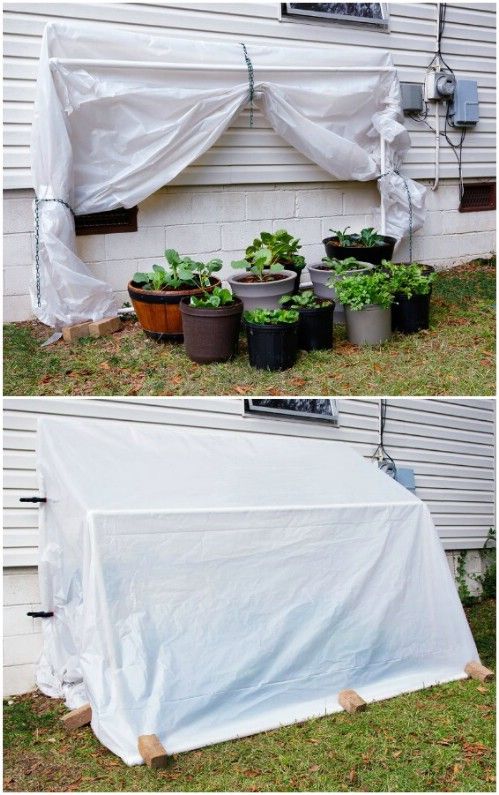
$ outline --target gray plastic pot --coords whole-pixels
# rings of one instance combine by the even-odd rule
[[[363,309],[354,311],[345,306],[345,317],[348,340],[353,344],[358,345],[376,345],[386,341],[391,338],[391,308],[385,309],[378,305],[367,305]]]
[[[279,273],[282,278],[270,281],[254,282],[246,282],[242,281],[248,274],[246,271],[232,276],[228,279],[233,292],[243,303],[245,311],[256,308],[273,309],[279,308],[279,299],[284,295],[293,293],[296,275],[293,271],[284,270]]]
[[[316,295],[322,298],[326,298],[335,302],[334,323],[345,322],[345,316],[344,307],[338,299],[335,289],[326,285],[332,275],[335,282],[348,276],[362,275],[374,269],[374,265],[369,263],[361,262],[364,267],[361,269],[346,271],[338,276],[331,270],[322,268],[317,265],[309,265],[308,268],[314,291]]]

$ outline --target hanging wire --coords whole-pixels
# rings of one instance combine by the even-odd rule
[[[387,399],[381,399],[380,404],[380,440],[378,445],[370,459],[374,461],[376,458],[380,461],[387,460],[392,464],[394,471],[394,475],[396,474],[397,468],[394,460],[387,452],[384,446],[384,432],[386,420]]]
[[[254,104],[254,71],[253,67],[252,62],[248,54],[246,47],[244,43],[240,43],[243,49],[244,56],[246,64],[248,71],[249,93],[250,110],[249,123],[250,128],[254,127],[253,126]]]
[[[41,308],[41,287],[40,264],[40,241],[39,212],[39,207],[42,202],[57,202],[69,209],[74,217],[75,213],[67,202],[61,199],[49,198],[40,199],[35,196],[34,205],[35,233],[35,276],[36,290],[37,306]]]

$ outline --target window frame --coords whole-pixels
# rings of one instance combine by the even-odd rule
[[[333,398],[321,398],[329,400],[332,416],[318,414],[309,412],[297,411],[280,407],[275,408],[267,406],[257,406],[253,405],[253,400],[260,400],[264,398],[246,398],[244,401],[244,416],[248,417],[279,420],[289,422],[304,422],[309,423],[313,422],[334,427],[339,427],[339,413],[337,400]],[[276,400],[281,400],[286,398],[276,398]]]
[[[382,19],[373,19],[365,17],[346,16],[341,14],[337,14],[323,15],[318,12],[303,10],[289,10],[290,3],[280,3],[280,22],[329,25],[332,23],[351,26],[362,26],[366,25],[380,32],[389,32],[389,25],[390,19],[388,3],[379,3],[382,15]]]

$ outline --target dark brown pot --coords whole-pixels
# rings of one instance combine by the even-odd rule
[[[194,307],[189,304],[189,298],[183,298],[180,304],[180,309],[182,316],[185,350],[190,359],[198,363],[224,362],[234,358],[237,354],[243,304],[239,298],[235,298],[233,304],[216,308],[206,308]]]
[[[214,287],[222,284],[218,278],[212,277],[210,287],[204,289],[196,288],[185,290],[172,291],[162,290],[157,291],[145,290],[135,285],[131,280],[128,285],[128,291],[138,320],[147,336],[159,342],[183,342],[183,336],[182,317],[179,306],[183,297],[198,296],[205,292],[211,292]]]

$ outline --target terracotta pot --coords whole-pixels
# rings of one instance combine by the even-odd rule
[[[158,342],[183,342],[183,334],[182,318],[180,310],[180,301],[185,297],[198,296],[205,292],[211,292],[214,287],[222,284],[218,278],[212,277],[210,287],[204,289],[196,288],[174,291],[163,290],[155,291],[142,289],[130,281],[128,285],[128,291],[137,317],[146,335]]]
[[[185,350],[190,359],[198,363],[225,362],[237,355],[243,305],[241,300],[236,297],[233,304],[216,308],[208,308],[194,307],[189,304],[189,298],[183,298],[180,304],[183,325]]]
[[[383,244],[370,247],[352,246],[342,246],[335,242],[337,239],[332,236],[326,238],[322,241],[325,247],[326,253],[328,257],[342,260],[351,257],[355,257],[364,262],[368,262],[376,265],[381,264],[382,260],[391,260],[396,242],[396,237],[386,236],[380,236],[385,240]]]
[[[269,281],[246,282],[242,281],[248,274],[246,271],[232,276],[228,279],[234,294],[242,300],[245,311],[256,308],[271,309],[275,309],[279,308],[279,299],[284,295],[292,293],[295,285],[296,274],[292,271],[284,270],[278,274],[281,278]]]

